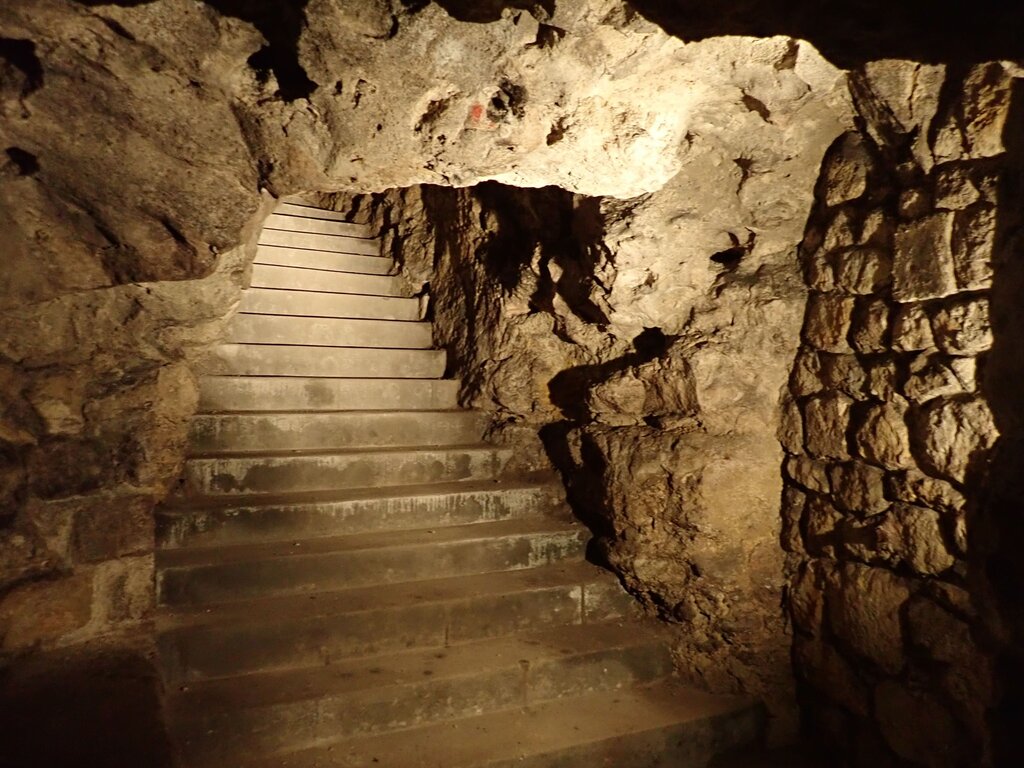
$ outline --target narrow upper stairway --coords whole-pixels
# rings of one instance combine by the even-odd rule
[[[673,682],[671,660],[659,629],[641,619],[613,576],[584,560],[585,531],[567,515],[558,486],[506,476],[510,449],[482,443],[483,415],[457,408],[457,382],[443,379],[446,353],[432,348],[432,331],[367,227],[346,222],[339,213],[283,202],[264,225],[249,287],[224,343],[216,348],[201,379],[201,407],[192,425],[190,453],[179,490],[160,513],[158,532],[159,642],[170,726],[184,766],[374,766],[408,768],[704,766],[714,755],[752,742],[761,728],[760,710],[749,701],[706,696]]]

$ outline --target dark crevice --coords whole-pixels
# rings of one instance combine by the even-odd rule
[[[556,26],[542,23],[539,26],[534,45],[541,48],[552,48],[566,36],[566,30]]]
[[[500,82],[497,92],[491,98],[487,107],[487,118],[493,122],[502,122],[510,115],[521,120],[525,114],[525,104],[527,96],[526,89],[522,86],[505,79]]]
[[[746,249],[741,246],[736,246],[713,254],[709,259],[713,262],[719,264],[728,269],[733,269],[738,266],[743,257],[746,253]]]
[[[995,765],[1024,765],[1024,741],[1020,738],[1024,723],[1024,591],[1024,561],[1019,554],[1024,535],[1024,518],[1021,500],[1024,496],[1024,399],[1020,394],[1020,383],[1024,375],[1024,317],[1019,300],[1024,292],[1024,165],[1024,80],[1014,83],[1003,139],[1006,148],[999,183],[993,287],[990,296],[994,342],[986,361],[981,390],[991,407],[999,437],[990,460],[975,467],[977,475],[985,478],[984,491],[978,503],[968,508],[971,580],[984,586],[984,608],[1005,640],[998,654],[997,703],[989,718],[995,742]]]
[[[592,417],[586,405],[586,394],[594,385],[607,380],[616,374],[663,357],[677,340],[678,336],[665,335],[660,328],[646,328],[633,339],[634,351],[602,363],[577,366],[558,372],[549,383],[550,401],[559,408],[568,421],[579,423],[589,421]]]
[[[510,9],[528,12],[541,22],[546,22],[555,14],[556,0],[433,0],[452,17],[460,21],[478,23],[488,23],[500,20],[504,10]],[[417,0],[401,0],[408,10],[417,10],[427,4]]]
[[[250,23],[264,36],[268,43],[250,57],[249,63],[265,83],[272,72],[277,82],[279,96],[286,101],[309,97],[319,86],[309,77],[299,61],[298,44],[305,22],[305,10],[308,0],[291,0],[287,3],[276,0],[202,0],[209,6],[224,15]],[[154,0],[77,0],[81,5],[90,6],[112,5],[122,7],[134,7],[146,4]],[[125,36],[106,19],[101,20],[121,36]]]
[[[766,122],[771,122],[771,112],[762,101],[748,94],[744,94],[742,98],[742,103],[748,110],[757,114]]]
[[[830,61],[849,70],[870,61],[889,58],[938,63],[973,62],[1008,59],[1015,60],[1024,57],[1024,43],[1019,32],[1024,26],[1024,4],[999,0],[980,0],[963,13],[937,13],[932,3],[921,0],[893,3],[886,0],[838,0],[826,4],[816,0],[792,0],[782,3],[771,0],[736,0],[724,5],[717,0],[632,0],[631,6],[672,35],[687,41],[724,36],[770,37],[780,35],[808,41]],[[775,65],[781,69],[795,64],[795,51],[791,51]]]
[[[116,20],[101,16],[98,16],[101,22],[117,35],[126,39],[132,42],[136,42],[136,37]]]
[[[0,93],[9,89],[12,84],[22,99],[43,86],[44,76],[42,65],[36,53],[36,44],[29,40],[9,38],[0,38]]]
[[[5,151],[8,160],[17,170],[17,175],[22,176],[31,176],[35,174],[39,171],[40,167],[37,156],[18,147],[9,147]]]

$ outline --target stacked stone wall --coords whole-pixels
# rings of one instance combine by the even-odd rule
[[[990,296],[1000,257],[1001,188],[1007,164],[1002,139],[1012,79],[1000,64],[976,67],[961,81],[944,80],[941,69],[890,61],[855,73],[852,79],[862,126],[838,139],[826,157],[800,259],[809,293],[801,342],[784,402],[781,438],[784,447],[783,544],[795,566],[788,599],[795,631],[794,658],[809,723],[816,732],[829,735],[856,764],[953,766],[984,765],[991,760],[987,719],[998,694],[993,665],[997,633],[984,616],[987,601],[981,557],[974,550],[975,524],[998,431],[983,382],[993,338]],[[901,92],[892,85],[902,80],[913,87]]]

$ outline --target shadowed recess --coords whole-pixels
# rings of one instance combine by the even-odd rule
[[[556,0],[435,0],[448,14],[459,21],[479,23],[493,22],[500,19],[505,8],[529,12],[539,21],[546,21],[555,13]],[[418,10],[429,4],[423,0],[401,0],[409,10]]]
[[[36,47],[33,41],[9,38],[0,38],[0,93],[9,89],[18,91],[20,97],[24,98],[43,85],[44,77],[42,66],[36,54]]]
[[[726,4],[713,0],[633,0],[631,6],[672,35],[688,41],[726,35],[767,36],[784,35],[809,41],[829,60],[842,67],[854,67],[868,61],[884,58],[905,58],[925,62],[958,62],[1021,57],[1024,53],[1020,32],[1024,25],[1024,4],[983,0],[960,12],[938,10],[934,4],[916,0],[899,4],[879,0],[843,0],[824,4],[816,0],[794,0],[782,3],[765,0],[740,0]]]
[[[284,3],[273,0],[203,0],[206,4],[223,14],[252,24],[268,42],[249,58],[249,63],[265,82],[272,72],[277,81],[279,94],[286,102],[308,97],[317,89],[317,83],[311,80],[299,61],[298,44],[305,22],[305,8],[308,0],[290,0]],[[102,0],[78,0],[82,5],[93,6],[114,5],[122,7],[134,7],[147,4],[153,0],[116,0],[109,2]]]

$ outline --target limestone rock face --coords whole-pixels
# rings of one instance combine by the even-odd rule
[[[594,548],[652,611],[677,624],[680,669],[709,688],[764,694],[781,717],[792,703],[790,631],[799,681],[812,691],[830,733],[843,721],[889,756],[935,765],[968,746],[986,760],[991,658],[973,640],[981,620],[971,613],[976,533],[967,528],[1007,405],[991,404],[992,370],[1014,329],[1005,277],[1012,208],[1004,204],[1019,67],[1003,62],[967,67],[955,83],[943,65],[875,59],[846,76],[805,43],[789,37],[674,37],[620,0],[572,0],[527,4],[313,0],[301,3],[7,1],[0,9],[0,244],[4,273],[0,304],[0,651],[75,642],[144,623],[152,604],[152,510],[177,476],[195,398],[192,363],[221,333],[245,282],[255,234],[276,197],[303,191],[374,217],[413,291],[429,286],[429,310],[467,404],[492,414],[494,438],[535,448],[516,452],[521,472],[556,467],[597,540]],[[916,684],[949,655],[938,629],[959,626],[957,649],[971,664]],[[945,752],[910,732],[905,712],[933,717],[949,734]],[[791,576],[792,630],[780,608]]]
[[[7,277],[0,295],[0,379],[7,394],[0,417],[5,550],[0,581],[3,648],[70,642],[144,619],[151,601],[152,508],[176,477],[195,393],[190,364],[220,333],[243,284],[252,241],[273,196],[318,191],[364,206],[357,194],[394,189],[378,210],[412,288],[430,282],[431,312],[469,404],[493,413],[496,438],[528,442],[538,450],[517,452],[525,472],[552,462],[564,473],[581,514],[588,513],[609,562],[652,609],[679,623],[682,667],[715,689],[766,692],[783,704],[789,699],[788,642],[780,601],[778,398],[797,342],[805,295],[795,260],[823,150],[851,123],[845,78],[809,45],[792,39],[724,37],[689,43],[670,35],[619,0],[571,0],[500,10],[466,21],[446,3],[338,2],[218,4],[176,0],[116,4],[15,0],[0,8],[0,220]],[[881,273],[870,258],[843,269],[839,279],[860,290]],[[844,175],[844,195],[857,196],[864,174]]]
[[[665,80],[665,89],[681,88],[691,66],[726,72],[713,98],[678,149],[678,172],[655,191],[630,199],[596,198],[549,188],[527,191],[487,183],[461,193],[431,187],[398,191],[379,201],[377,216],[413,284],[429,283],[437,339],[450,350],[453,370],[462,377],[464,403],[493,413],[498,437],[515,441],[540,433],[534,467],[553,463],[566,481],[574,507],[599,537],[595,547],[649,608],[680,626],[678,651],[682,670],[715,690],[758,690],[768,694],[781,714],[789,697],[788,643],[778,606],[783,564],[779,546],[778,401],[799,332],[805,298],[793,253],[801,235],[811,181],[823,150],[844,128],[843,96],[820,59],[811,71],[812,53],[800,46],[795,69],[781,65],[782,40],[758,41],[742,62],[729,42],[711,40],[681,48],[677,80]],[[795,139],[807,148],[794,154]]]

